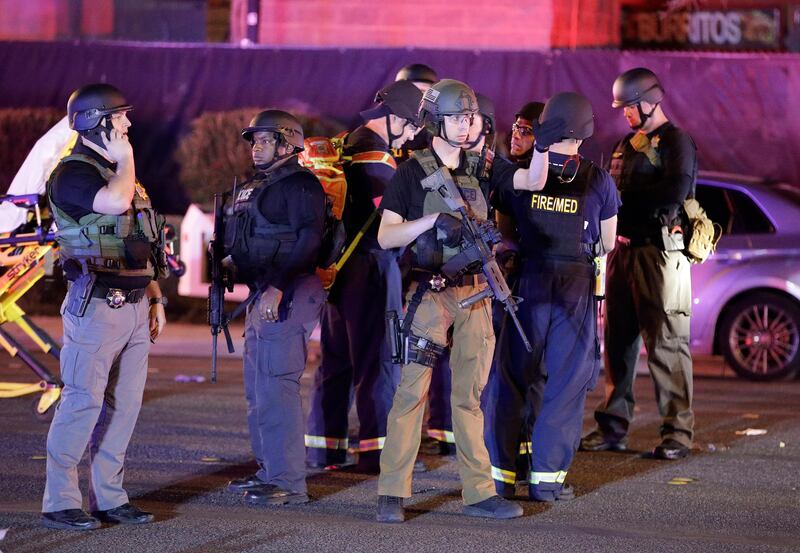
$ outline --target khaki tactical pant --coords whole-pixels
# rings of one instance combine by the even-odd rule
[[[620,439],[626,435],[634,414],[635,401],[633,387],[636,365],[643,340],[648,354],[648,366],[654,381],[659,412],[662,418],[661,435],[663,439],[673,439],[687,447],[692,445],[694,417],[692,409],[692,360],[689,348],[691,305],[691,284],[690,263],[681,251],[663,251],[652,245],[635,247],[619,243],[609,255],[606,297],[605,344],[606,372],[606,397],[594,413],[599,427],[607,436]]]
[[[459,308],[457,302],[477,293],[483,286],[449,287],[438,293],[430,291],[424,295],[412,322],[413,335],[427,338],[442,346],[447,344],[448,332],[452,326],[452,343],[450,355],[452,374],[452,391],[451,396],[453,427],[460,475],[463,486],[463,500],[466,505],[474,504],[496,495],[488,453],[483,439],[484,419],[480,406],[480,397],[487,380],[495,343],[490,311],[490,300],[483,300],[466,309]],[[393,404],[388,417],[387,436],[380,460],[379,495],[411,497],[413,467],[420,444],[425,404],[433,369],[416,363],[403,366],[400,384],[394,396]],[[409,301],[416,287],[412,286],[408,293]]]
[[[78,483],[78,465],[88,445],[91,476],[89,506],[91,510],[110,510],[128,502],[128,495],[122,487],[124,458],[140,410],[147,372],[149,350],[148,303],[146,298],[135,304],[126,304],[118,309],[111,309],[103,298],[92,298],[83,317],[77,317],[65,311],[62,304],[64,343],[60,358],[61,378],[64,383],[61,399],[50,427],[47,440],[47,473],[42,512],[82,508],[82,498]]]

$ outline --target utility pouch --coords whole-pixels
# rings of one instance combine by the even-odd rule
[[[671,229],[664,224],[661,229],[663,244],[663,251],[681,251],[685,249],[684,242],[684,237],[682,229],[678,226],[677,229]]]
[[[67,300],[66,311],[76,317],[83,317],[90,301],[97,277],[95,273],[88,272],[82,274],[72,282],[67,295]]]
[[[123,239],[125,250],[125,255],[127,268],[133,270],[146,269],[151,255],[151,242],[143,235],[139,236],[135,236],[127,237]]]

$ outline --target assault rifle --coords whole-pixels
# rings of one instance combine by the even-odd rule
[[[444,275],[453,281],[465,274],[476,272],[479,267],[488,282],[487,288],[459,302],[459,307],[466,308],[486,298],[493,298],[502,303],[506,311],[513,321],[528,352],[532,352],[532,347],[516,315],[520,300],[513,296],[493,254],[491,244],[500,241],[499,234],[491,221],[477,222],[472,215],[449,171],[445,166],[422,180],[423,189],[437,193],[451,210],[460,213],[463,227],[462,239],[467,245],[441,268]]]
[[[217,339],[221,330],[224,334],[229,353],[234,353],[234,348],[228,326],[230,319],[224,310],[224,299],[225,291],[233,292],[233,274],[223,265],[224,251],[224,205],[227,194],[216,193],[214,197],[214,233],[209,246],[209,259],[211,282],[208,295],[208,323],[211,327],[212,341],[212,357],[211,382],[216,384],[217,376]]]

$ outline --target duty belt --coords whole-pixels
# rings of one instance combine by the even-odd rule
[[[422,270],[412,269],[412,278],[417,282],[426,283],[429,290],[436,292],[442,291],[447,287],[453,287],[476,286],[486,282],[486,277],[482,274],[466,274],[456,278],[452,279],[440,274]]]
[[[145,296],[145,289],[140,289],[126,290],[99,285],[96,285],[92,291],[92,297],[106,299],[107,304],[113,309],[119,309],[127,303],[136,304]]]

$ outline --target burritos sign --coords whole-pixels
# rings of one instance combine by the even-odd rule
[[[627,48],[699,49],[710,50],[781,50],[781,9],[763,9],[704,11],[643,11],[624,9],[622,15],[622,47]]]

